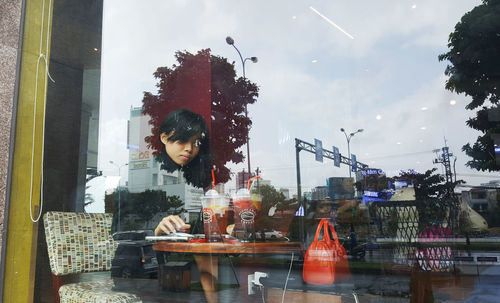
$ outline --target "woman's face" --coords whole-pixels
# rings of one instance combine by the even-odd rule
[[[161,141],[165,146],[165,150],[169,157],[177,164],[182,166],[186,165],[192,161],[196,157],[199,152],[201,143],[200,142],[200,134],[195,135],[191,137],[185,142],[179,140],[175,141],[169,141],[168,138],[174,134],[167,135],[166,133],[162,133],[160,137]]]

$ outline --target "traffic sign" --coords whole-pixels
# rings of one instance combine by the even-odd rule
[[[313,139],[315,140],[315,157],[316,161],[323,162],[323,156],[322,141],[317,139]]]
[[[337,147],[333,146],[334,161],[334,165],[337,167],[340,167],[341,159],[339,149]]]

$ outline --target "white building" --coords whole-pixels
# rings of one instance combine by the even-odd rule
[[[488,210],[493,210],[497,205],[499,201],[500,193],[500,180],[493,180],[489,182],[481,184],[480,186],[473,188],[467,191],[462,191],[462,198],[471,208],[480,213],[482,213]]]
[[[322,200],[328,197],[328,187],[326,186],[318,186],[312,189],[312,200]]]
[[[182,217],[186,220],[192,220],[200,214],[201,204],[201,198],[203,195],[203,189],[197,188],[190,185],[186,184],[181,172],[168,173],[160,168],[160,164],[154,160],[153,151],[147,147],[147,145],[144,138],[151,135],[151,125],[148,124],[149,116],[143,115],[140,107],[130,109],[130,119],[128,122],[128,146],[129,154],[128,177],[128,188],[130,192],[135,193],[141,192],[147,190],[161,190],[165,191],[167,196],[179,196],[181,200],[185,203],[184,208],[189,212]]]
[[[290,199],[290,195],[289,190],[288,188],[280,188],[279,191],[280,192],[285,196],[285,199]]]

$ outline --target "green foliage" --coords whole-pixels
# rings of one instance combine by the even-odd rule
[[[449,78],[446,83],[446,89],[459,94],[463,93],[473,98],[466,108],[472,110],[483,107],[476,112],[476,116],[467,120],[467,125],[483,133],[473,145],[469,143],[463,146],[462,150],[473,159],[466,163],[471,168],[483,171],[500,171],[500,165],[495,159],[493,134],[500,134],[500,121],[489,119],[488,113],[494,110],[499,110],[500,90],[500,40],[499,32],[500,26],[500,0],[483,0],[483,4],[476,7],[462,17],[460,22],[456,24],[455,31],[450,34],[448,43],[449,51],[439,56],[440,61],[448,60],[451,64],[446,67],[445,73]],[[483,106],[485,102],[489,102],[488,106]]]
[[[415,196],[417,200],[425,200],[434,198],[439,199],[447,197],[454,187],[454,184],[449,184],[445,183],[445,178],[441,175],[433,173],[438,169],[434,168],[429,170],[422,174],[411,170],[407,172],[405,171],[401,171],[400,175],[396,177],[392,178],[392,181],[397,180],[402,180],[407,181],[408,184],[413,184],[415,191]]]
[[[153,126],[152,131],[153,135],[146,138],[146,142],[157,152],[161,150],[162,146],[158,139],[158,131],[163,119],[171,110],[182,107],[189,102],[196,104],[197,100],[184,100],[186,90],[196,90],[187,83],[207,79],[206,71],[201,68],[206,62],[210,60],[210,73],[211,121],[206,122],[212,126],[210,135],[214,168],[218,183],[224,183],[230,180],[230,170],[226,166],[226,162],[240,163],[245,158],[239,148],[245,144],[252,122],[245,114],[246,105],[256,103],[258,95],[258,88],[256,84],[241,77],[237,77],[234,67],[234,63],[229,63],[226,58],[209,54],[211,49],[204,49],[195,54],[184,51],[176,52],[175,57],[178,63],[168,67],[158,67],[154,75],[158,82],[158,94],[153,94],[149,92],[144,93],[142,112],[152,117],[149,123]]]
[[[183,207],[185,203],[181,200],[179,196],[167,196],[166,199],[166,211],[170,214],[174,215],[178,215],[185,212],[186,211]]]
[[[130,207],[129,211],[139,216],[143,221],[147,221],[151,219],[156,213],[163,212],[167,211],[166,194],[164,191],[158,190],[147,190],[140,193],[130,193]]]
[[[118,202],[120,205],[120,211],[121,219],[123,220],[129,215],[136,215],[144,222],[149,221],[152,217],[158,213],[165,212],[176,215],[185,212],[184,203],[179,196],[166,196],[166,192],[161,190],[148,190],[138,193],[131,193],[125,188],[120,188],[112,194],[105,197],[107,211],[113,212],[117,216],[118,206]]]
[[[277,191],[273,186],[267,185],[260,185],[258,189],[258,191],[260,194],[262,198],[262,202],[261,211],[262,214],[268,214],[269,210],[272,206],[277,206],[277,208],[281,207],[285,200],[285,197],[283,193]]]
[[[487,217],[487,221],[489,226],[492,227],[496,227],[500,226],[500,200],[498,196],[497,195],[497,200],[493,208],[489,210],[488,209]]]
[[[407,172],[402,171],[399,176],[389,179],[392,180],[404,180],[413,185],[415,190],[415,195],[417,202],[417,208],[419,219],[420,230],[430,225],[443,222],[447,218],[451,220],[454,215],[449,212],[458,209],[458,201],[453,192],[456,185],[462,183],[462,179],[451,183],[446,183],[444,176],[434,173],[438,168],[434,168],[422,174],[411,170]]]
[[[297,201],[293,199],[287,200],[283,193],[276,190],[273,186],[267,185],[261,185],[257,188],[254,188],[253,192],[260,194],[262,198],[262,202],[260,214],[258,221],[258,226],[260,230],[266,229],[270,229],[274,226],[276,222],[273,222],[273,218],[268,216],[270,208],[274,206],[276,207],[275,211],[278,212],[284,210],[290,209],[290,205]]]

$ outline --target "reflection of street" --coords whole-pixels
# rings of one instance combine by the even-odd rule
[[[476,303],[491,302],[498,302],[500,279],[500,263],[476,262],[486,256],[496,256],[500,261],[500,251],[486,250],[457,251],[456,255],[473,257],[474,262],[465,261],[455,262],[456,271],[436,272],[416,270],[412,267],[395,262],[393,249],[387,248],[379,248],[367,253],[364,260],[350,260],[352,281],[329,285],[315,286],[302,283],[302,263],[296,256],[288,280],[285,302],[296,302],[294,295],[311,300],[321,294],[329,296],[328,302],[356,302],[353,295],[355,292],[360,303],[385,302],[412,302],[411,298],[431,296],[435,302],[472,302]],[[256,267],[249,263],[240,263],[233,257],[236,273],[240,280],[240,287],[237,287],[233,272],[228,262],[223,261],[219,270],[219,284],[227,286],[218,291],[219,302],[262,302],[262,295],[258,287],[255,295],[249,296],[246,291],[247,281],[242,279],[245,274],[257,271],[264,271],[269,274],[269,279],[262,280],[266,288],[264,292],[267,303],[278,297],[280,302],[288,271],[289,264],[276,265],[284,259],[277,256],[263,266]],[[144,302],[164,302],[166,297],[173,302],[205,302],[203,291],[195,289],[199,279],[199,274],[195,266],[192,266],[192,287],[190,291],[182,293],[169,292],[161,289],[157,283],[153,283],[148,279],[131,279],[119,285],[129,291],[140,294]],[[80,275],[86,280],[109,278],[109,273],[98,273],[96,274]]]

